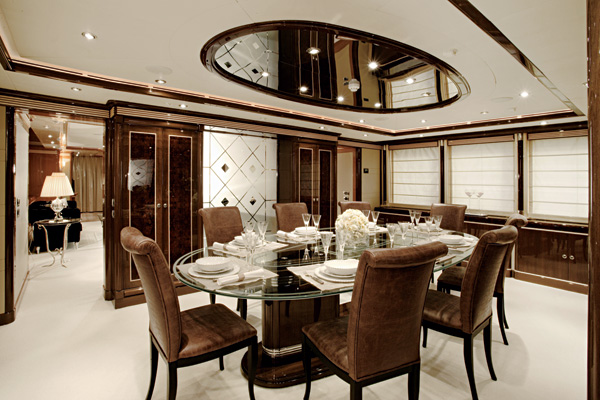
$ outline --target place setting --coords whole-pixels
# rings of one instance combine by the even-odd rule
[[[241,259],[216,256],[211,256],[198,259],[193,263],[188,264],[187,274],[196,279],[201,279],[206,289],[218,289],[228,285],[242,285],[277,276],[274,272],[269,271],[263,268],[253,269],[253,266]]]
[[[349,287],[353,286],[358,264],[358,259],[348,259],[344,260],[332,260],[326,261],[322,264],[317,264],[295,267],[286,268],[291,272],[305,280],[321,290],[339,289],[341,287]]]

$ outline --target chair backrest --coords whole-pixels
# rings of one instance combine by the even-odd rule
[[[120,238],[123,248],[131,254],[140,277],[149,313],[150,330],[161,350],[169,362],[177,360],[181,344],[181,322],[179,301],[173,284],[169,266],[158,244],[153,240],[144,236],[138,229],[131,227],[126,227],[121,230]]]
[[[437,204],[432,204],[430,212],[431,215],[442,215],[442,220],[440,226],[443,229],[451,230],[455,231],[462,232],[464,228],[464,222],[465,214],[467,206],[459,204],[457,205],[453,204],[435,203]]]
[[[371,206],[370,203],[366,202],[358,201],[339,201],[338,204],[340,208],[340,212],[342,213],[348,209],[365,210],[371,210]]]
[[[509,245],[508,249],[498,276],[495,287],[494,292],[500,293],[504,293],[504,283],[506,271],[510,266],[512,254],[516,241]],[[528,221],[526,217],[522,215],[518,214],[513,214],[506,220],[505,226],[511,225],[516,227],[518,232],[520,232],[520,228],[527,225]]]
[[[514,226],[504,226],[504,227],[484,233],[478,242],[467,265],[462,283],[460,303],[461,312],[462,330],[467,333],[471,333],[486,319],[491,316],[492,298],[498,274],[510,245],[516,240],[518,233]]]
[[[240,212],[238,208],[233,206],[227,207],[219,207],[203,208],[198,211],[202,219],[206,240],[207,246],[211,246],[215,242],[224,243],[232,241],[236,236],[241,234],[243,230],[243,224]]]
[[[448,247],[440,242],[432,242],[419,246],[400,248],[367,250],[361,256],[356,276],[350,310],[348,328],[348,350],[349,376],[356,380],[375,374],[420,361],[419,343],[421,323],[427,289],[436,259],[448,253]]]
[[[298,227],[304,226],[302,215],[304,213],[308,213],[307,204],[300,202],[298,203],[277,203],[273,204],[276,214],[278,229],[289,233]]]

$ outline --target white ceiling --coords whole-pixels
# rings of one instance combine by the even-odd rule
[[[189,110],[299,126],[339,133],[344,137],[377,141],[391,139],[388,135],[368,134],[327,124],[327,120],[397,131],[512,117],[565,110],[566,106],[508,53],[447,0],[302,0],[227,0],[211,1],[183,0],[169,3],[158,0],[99,1],[85,0],[0,0],[0,33],[12,59],[29,60],[154,85],[157,78],[165,79],[168,87],[302,113],[323,118],[325,122],[305,122],[236,110],[231,108],[189,103]],[[462,74],[470,85],[471,94],[446,108],[398,114],[375,114],[328,109],[281,99],[251,90],[209,72],[200,62],[200,49],[212,37],[226,30],[243,25],[274,20],[304,20],[335,24],[376,34],[419,48],[443,60]],[[583,112],[587,112],[586,65],[586,0],[470,0],[472,4],[533,62],[559,90]],[[73,83],[37,77],[1,70],[0,87],[15,90],[103,103],[112,99],[177,108],[180,102],[155,96],[126,93],[80,85],[81,92],[72,92]],[[585,116],[547,121],[550,123],[586,120]],[[87,30],[98,36],[96,40],[88,41],[80,34]],[[525,89],[531,95],[524,99],[518,96]],[[468,131],[461,128],[450,133]]]

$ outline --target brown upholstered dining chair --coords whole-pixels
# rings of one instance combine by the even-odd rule
[[[370,203],[361,201],[339,201],[338,204],[340,208],[340,213],[344,213],[347,209],[366,210],[371,210],[371,206]]]
[[[484,347],[488,367],[492,380],[497,380],[492,364],[491,343],[492,296],[498,274],[510,245],[516,240],[518,232],[514,226],[504,226],[504,227],[484,233],[478,242],[471,256],[466,268],[461,290],[460,297],[450,294],[434,290],[428,290],[423,317],[423,348],[427,345],[427,330],[431,329],[464,339],[463,350],[465,364],[472,396],[474,400],[478,399],[473,370],[473,338],[483,330],[484,336]]]
[[[362,387],[408,373],[408,390],[410,399],[417,399],[419,394],[420,370],[420,357],[419,342],[423,308],[430,276],[436,259],[448,253],[447,246],[438,241],[419,246],[400,248],[367,250],[362,254],[357,271],[349,316],[327,321],[317,322],[303,327],[303,362],[307,379],[304,400],[309,399],[311,386],[310,365],[313,354],[318,356],[331,371],[350,384],[350,399],[362,399]]]
[[[206,238],[206,242],[207,246],[212,246],[214,242],[223,243],[227,243],[234,240],[235,236],[240,235],[243,230],[243,224],[240,212],[238,208],[233,206],[227,207],[217,207],[203,208],[199,210],[203,225]],[[237,308],[244,320],[247,316],[247,299],[238,299]],[[217,297],[213,294],[209,295],[211,304],[215,304]]]
[[[459,204],[452,204],[436,203],[431,206],[430,214],[433,216],[441,214],[442,219],[440,226],[443,229],[455,231],[459,232],[463,232],[465,215],[467,206]]]
[[[172,400],[176,398],[177,384],[177,369],[215,359],[248,346],[249,367],[248,376],[248,387],[250,398],[254,399],[254,382],[257,358],[257,330],[224,305],[213,304],[181,311],[179,303],[168,264],[160,248],[155,241],[145,236],[136,228],[126,227],[121,232],[120,238],[123,248],[133,256],[142,284],[149,313],[149,324],[151,359],[151,374],[147,400],[152,397],[157,371],[159,353],[168,365],[168,399]]]
[[[302,216],[303,213],[308,213],[307,205],[302,202],[297,203],[277,203],[273,204],[276,214],[278,229],[289,233],[298,227],[304,226],[304,222]]]
[[[504,284],[506,272],[510,265],[512,252],[515,242],[513,242],[509,247],[499,272],[495,286],[493,296],[497,298],[497,314],[500,328],[504,344],[508,346],[508,341],[506,335],[505,328],[508,328],[505,310],[504,295]],[[437,290],[449,293],[451,290],[460,291],[465,274],[466,268],[462,266],[453,266],[443,271],[441,275],[438,277]],[[513,214],[506,221],[505,226],[510,225],[515,226],[519,232],[521,227],[525,226],[528,222],[527,218],[519,214]]]

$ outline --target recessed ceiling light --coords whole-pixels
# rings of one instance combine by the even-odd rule
[[[324,126],[320,126],[319,129],[323,130],[326,128]]]
[[[380,108],[381,107],[381,103],[378,102],[374,104],[375,109],[376,108]]]
[[[368,134],[365,134],[362,136],[367,137],[368,137]]]
[[[56,148],[56,145],[53,145],[55,146],[51,146],[54,148]]]
[[[186,104],[183,103],[178,106],[183,109],[184,109],[188,107]]]
[[[526,91],[522,91],[520,94],[521,97],[525,98],[529,96],[529,93]]]
[[[159,84],[166,84],[166,80],[162,79],[156,79],[155,82]]]
[[[89,40],[93,40],[97,38],[97,36],[89,32],[82,32],[82,36]]]
[[[364,119],[360,119],[359,121],[360,123],[364,123],[366,121]]]
[[[342,102],[344,101],[344,97],[342,96],[338,96],[337,99],[338,102]]]
[[[407,80],[406,78],[406,83],[410,84],[414,83],[415,80],[412,78],[408,78]]]
[[[564,132],[564,130],[562,129],[560,130],[558,131],[560,132]]]
[[[47,125],[44,126],[45,129],[49,129],[49,126]]]
[[[420,133],[420,137],[423,137],[425,135],[421,134]]]
[[[304,86],[301,86],[299,89],[301,93],[304,93],[308,91],[308,87]]]
[[[315,47],[309,47],[307,50],[308,53],[312,55],[316,55],[320,53],[321,50],[319,48]]]
[[[421,123],[426,123],[427,122],[424,118],[423,120],[422,118]]]
[[[264,77],[267,77],[271,74],[267,71],[264,71],[260,74]]]
[[[488,114],[488,111],[482,111],[481,114],[486,115],[484,114]]]
[[[71,87],[71,90],[77,92],[81,91],[83,89],[76,87]]]
[[[429,92],[425,92],[421,94],[423,95],[421,96],[426,97],[428,97],[432,94]]]
[[[56,142],[52,141],[51,140],[51,144],[54,144]]]
[[[547,121],[542,121],[541,120],[540,125],[546,125],[547,123]]]
[[[378,62],[372,61],[368,64],[369,69],[373,70],[378,68],[379,66]]]
[[[52,138],[52,135],[48,135],[48,138]]]

